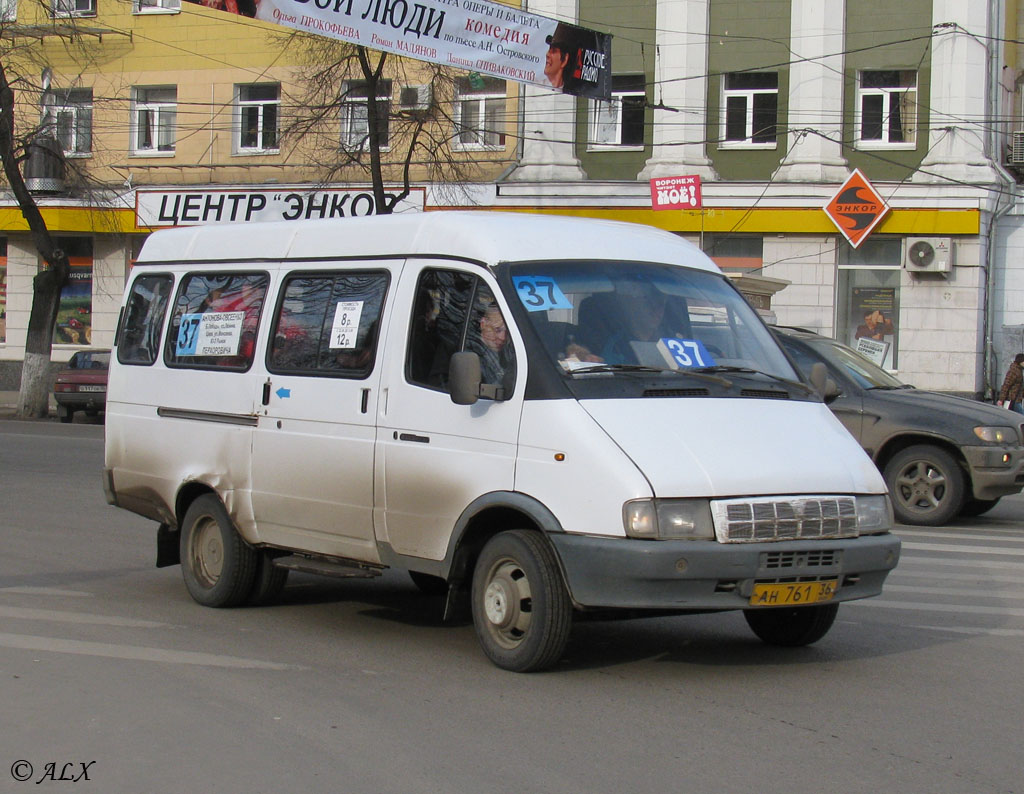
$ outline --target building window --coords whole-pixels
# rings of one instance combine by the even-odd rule
[[[505,147],[506,81],[489,77],[475,76],[471,78],[456,78],[456,96],[454,105],[455,145],[463,149],[495,149]]]
[[[340,103],[341,145],[343,149],[356,150],[367,148],[369,142],[368,103],[368,85],[363,81],[350,81],[344,85]],[[389,125],[392,84],[390,80],[380,80],[377,84],[376,98],[378,142],[381,149],[386,149],[389,142]]]
[[[265,153],[276,153],[278,149],[278,123],[280,104],[280,84],[272,84],[253,84],[236,86],[236,101],[237,127],[236,148],[238,153],[248,154]]]
[[[173,153],[175,149],[176,109],[177,92],[175,87],[135,87],[133,91],[133,144],[132,149],[134,154],[144,154]]]
[[[704,234],[702,242],[704,252],[725,272],[749,272],[763,267],[763,237],[759,235],[717,234]]]
[[[179,11],[181,0],[134,0],[133,12],[136,13]]]
[[[50,94],[45,100],[50,117],[54,123],[56,135],[66,156],[81,156],[91,154],[92,112],[92,89],[71,89],[64,91],[57,91]]]
[[[901,238],[877,236],[865,241],[856,250],[847,244],[841,244],[838,278],[837,313],[837,338],[886,369],[896,369],[898,365],[898,342],[900,285],[903,242]],[[858,346],[858,339],[867,339],[866,345]]]
[[[12,22],[16,20],[17,16],[17,8],[18,0],[0,0],[0,22]]]
[[[96,0],[53,0],[52,7],[52,17],[71,17],[96,16]]]
[[[916,145],[917,73],[913,70],[885,70],[881,71],[862,71],[859,76],[858,96],[857,145],[864,148],[909,148]]]
[[[610,101],[590,100],[589,141],[589,148],[614,147],[642,147],[644,142],[644,119],[646,97],[645,88],[645,79],[643,75],[613,75],[612,80],[612,97]]]
[[[723,74],[723,94],[722,107],[723,127],[721,148],[775,148],[777,139],[778,93],[778,72],[736,72]]]

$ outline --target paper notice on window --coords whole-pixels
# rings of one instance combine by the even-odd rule
[[[332,349],[354,349],[357,345],[358,330],[364,301],[344,301],[337,303],[333,321],[329,346]]]
[[[243,323],[245,316],[245,312],[209,312],[201,314],[197,313],[184,315],[178,332],[177,349],[178,355],[197,356],[233,356],[238,354]]]

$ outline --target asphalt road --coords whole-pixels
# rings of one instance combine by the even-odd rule
[[[771,649],[753,638],[740,614],[577,624],[564,661],[550,672],[520,676],[496,669],[481,655],[471,626],[442,625],[439,601],[420,595],[402,572],[388,572],[379,581],[292,578],[279,605],[228,610],[202,609],[187,596],[178,568],[154,569],[155,524],[105,505],[100,484],[102,425],[2,421],[0,436],[0,791],[461,793],[602,792],[970,792],[1024,792],[1021,728],[1024,711],[1024,498],[1005,499],[990,515],[938,530],[901,528],[905,556],[882,597],[843,606],[832,632],[813,648]]]

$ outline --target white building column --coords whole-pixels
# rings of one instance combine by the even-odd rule
[[[507,176],[506,181],[584,181],[587,176],[575,154],[576,97],[529,84],[522,86],[523,117],[524,115],[522,156],[517,167]],[[533,0],[523,6],[526,11],[562,21],[575,22],[577,18],[577,0]]]
[[[990,112],[991,82],[989,78],[989,46],[995,46],[995,42],[985,37],[1002,34],[993,32],[992,4],[987,0],[933,0],[932,23],[936,26],[931,45],[931,77],[929,133],[929,149],[912,181],[945,183],[949,179],[972,183],[995,183],[1000,180],[991,158],[989,125],[996,116]]]
[[[639,181],[661,176],[696,175],[707,181],[719,179],[705,150],[708,59],[709,10],[710,0],[658,0],[656,22],[655,87],[654,100],[673,110],[653,110],[653,153],[638,177]]]
[[[788,136],[782,163],[772,179],[796,182],[843,182],[849,174],[848,165],[841,149],[843,109],[843,77],[845,41],[845,0],[791,0],[791,24],[790,45],[793,55],[789,76]]]

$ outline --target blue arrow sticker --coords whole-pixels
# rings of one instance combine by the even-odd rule
[[[275,392],[279,398],[284,399],[290,398],[291,394],[291,390],[286,388],[282,387]]]

